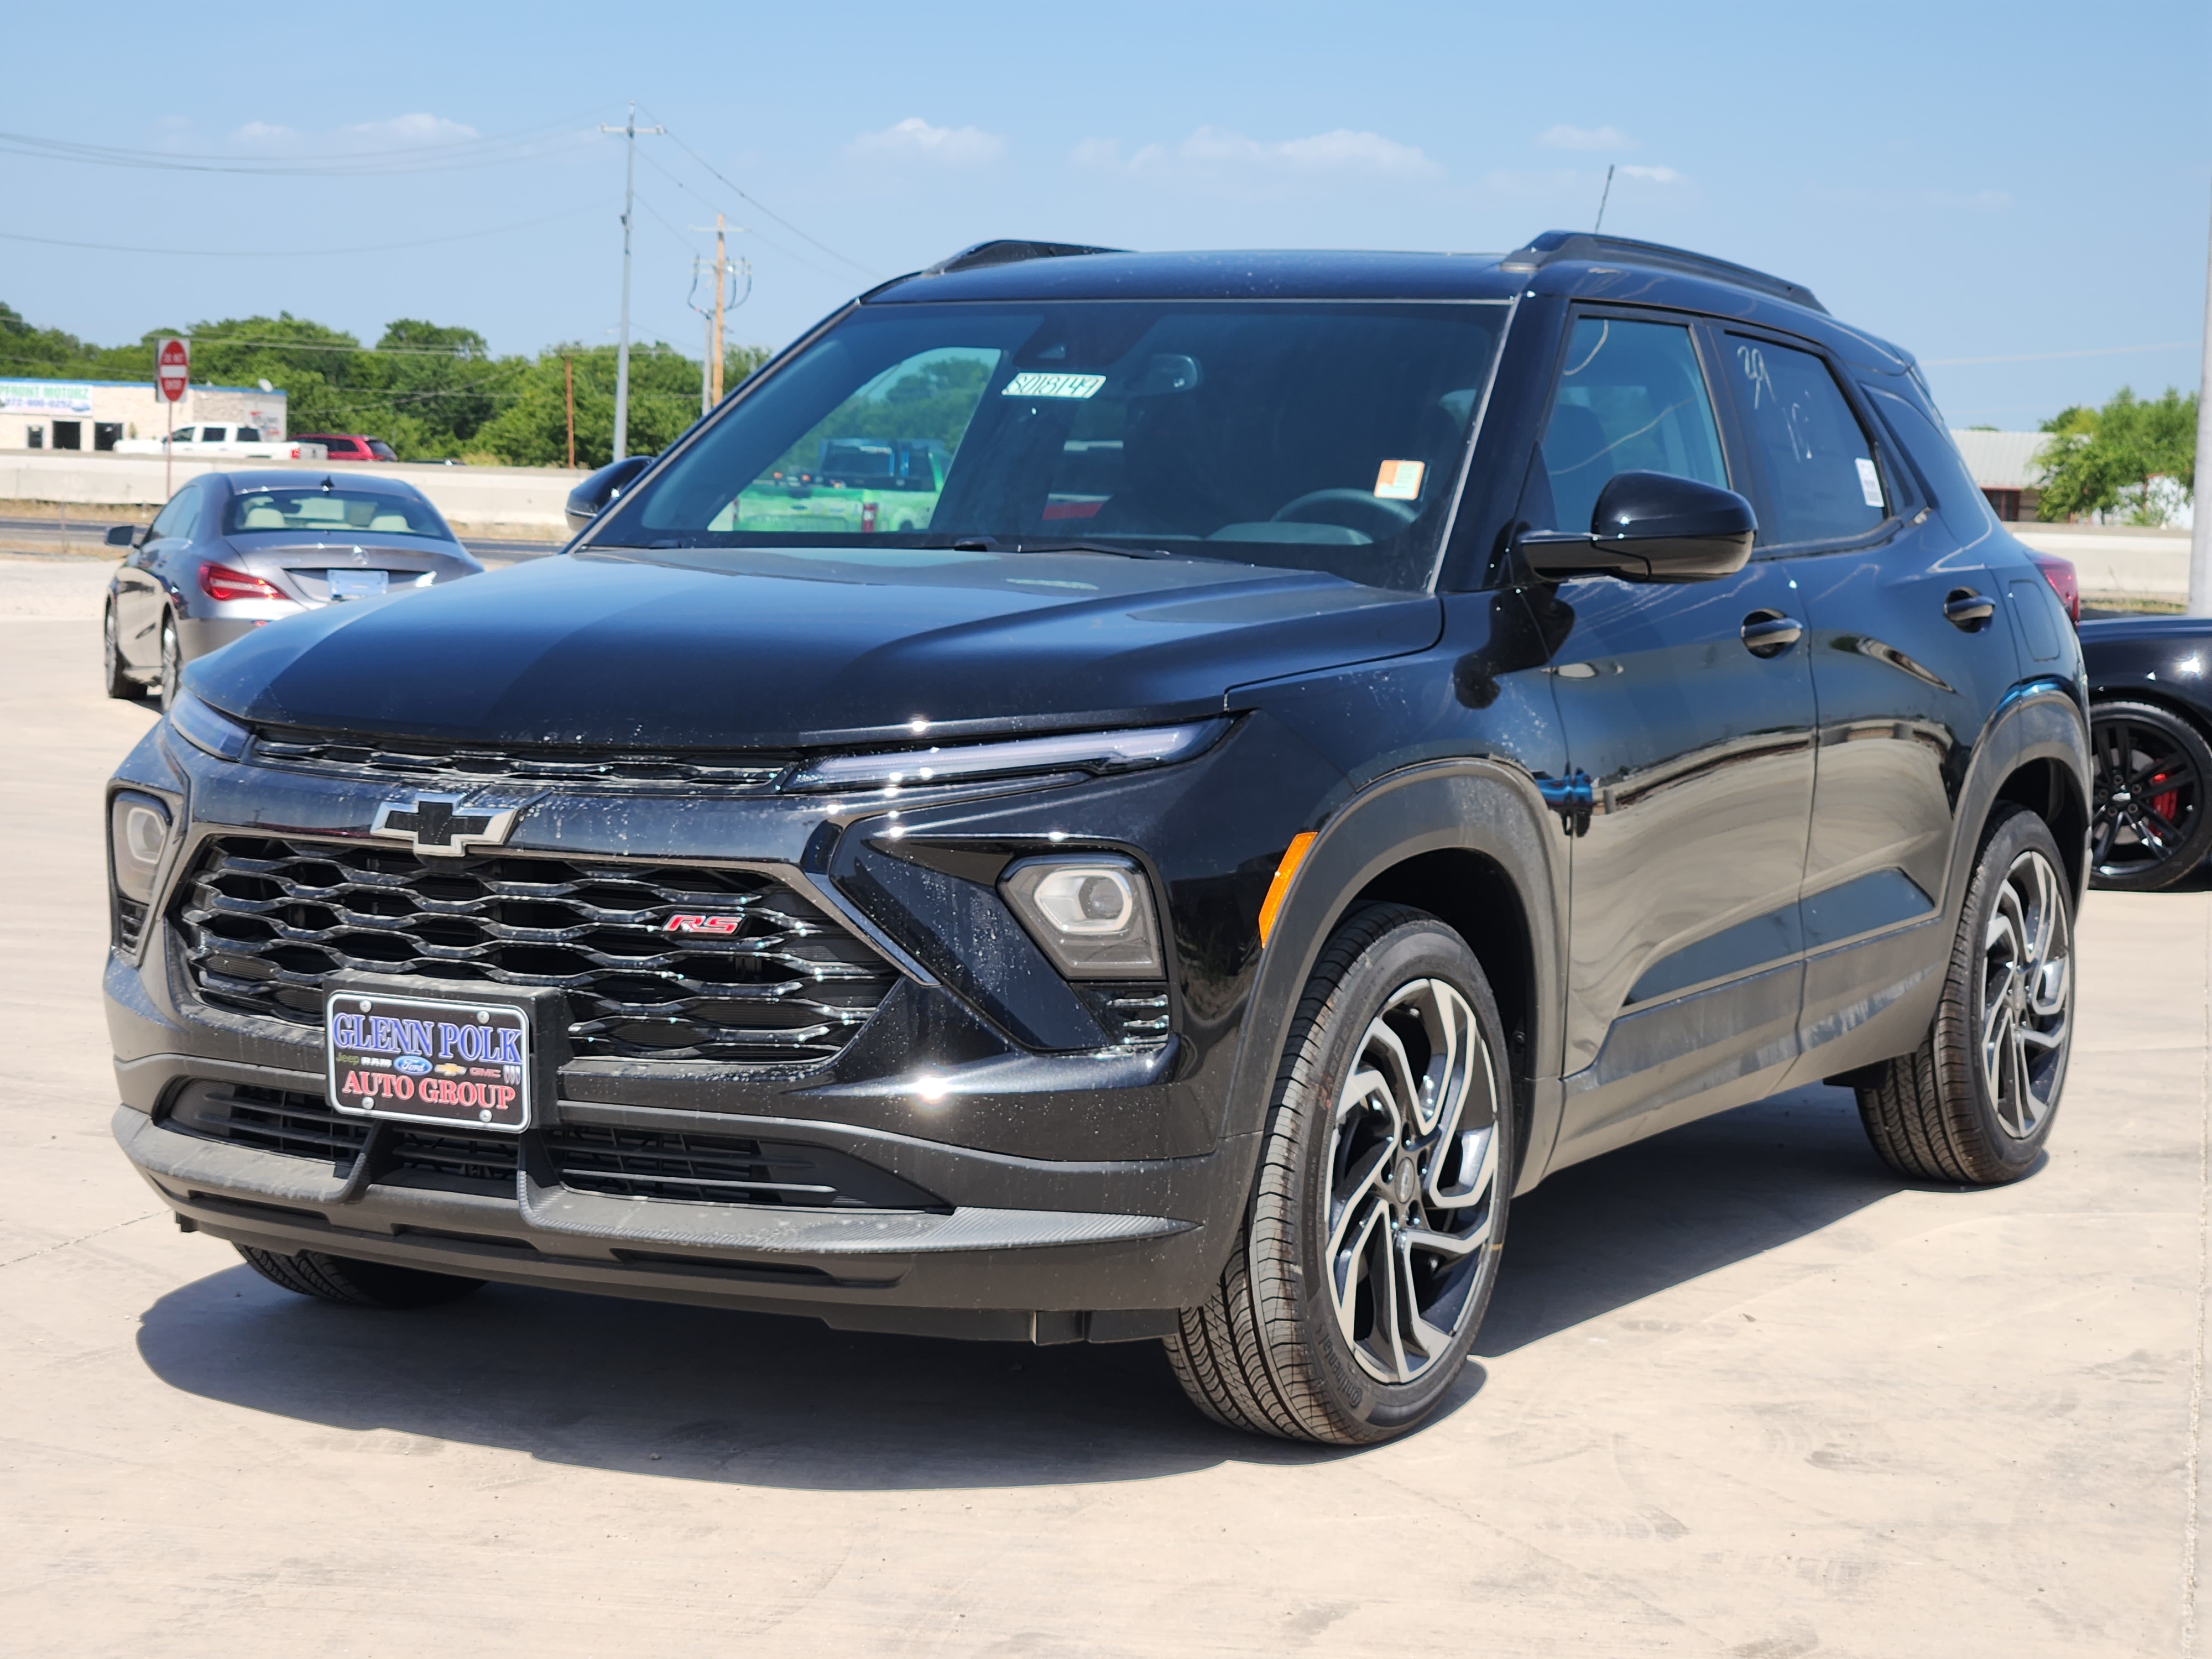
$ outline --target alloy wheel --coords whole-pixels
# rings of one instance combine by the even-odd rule
[[[160,678],[158,685],[161,706],[166,711],[173,705],[178,692],[181,672],[180,650],[173,621],[165,621],[161,637]]]
[[[1498,1170],[1497,1127],[1502,1101],[1497,1069],[1469,1003],[1447,981],[1426,977],[1398,989],[1366,1028],[1334,1109],[1322,1199],[1329,1293],[1340,1331],[1362,1368],[1380,1382],[1405,1384],[1425,1374],[1449,1352],[1474,1309],[1484,1251],[1495,1231]]]
[[[2062,877],[2040,851],[2021,853],[2009,866],[1985,931],[1978,1049],[1983,1083],[2002,1128],[2017,1140],[2031,1137],[2057,1103],[2070,1047],[2073,981],[2069,921]]]
[[[2190,755],[2166,733],[2147,723],[2117,718],[2096,723],[2092,734],[2094,763],[2092,865],[2100,876],[2122,878],[2141,876],[2180,854],[2203,810],[2205,781]]]

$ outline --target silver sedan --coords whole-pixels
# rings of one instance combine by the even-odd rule
[[[401,480],[347,474],[343,481],[310,471],[288,470],[208,473],[185,484],[148,526],[119,526],[107,532],[108,543],[130,552],[110,584],[104,628],[106,688],[112,697],[133,697],[151,687],[167,708],[184,666],[258,626],[329,604],[375,598],[480,574],[483,567],[462,547],[431,502]]]

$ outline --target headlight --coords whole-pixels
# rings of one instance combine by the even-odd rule
[[[851,789],[969,780],[1000,775],[1059,770],[1114,772],[1167,763],[1196,754],[1224,728],[1224,721],[1215,720],[1180,726],[1050,736],[1001,742],[821,757],[797,775],[787,787],[798,789]]]
[[[248,729],[187,692],[176,696],[167,715],[173,728],[195,746],[216,757],[234,761],[242,757],[251,735]]]
[[[1126,860],[1096,855],[1029,860],[1013,866],[1001,877],[1001,891],[1024,926],[1066,976],[1073,980],[1165,978],[1163,956],[1149,889],[1140,872]]]
[[[112,799],[109,827],[112,878],[118,895],[142,906],[149,903],[169,832],[168,811],[162,803],[152,797],[127,792],[118,793]]]

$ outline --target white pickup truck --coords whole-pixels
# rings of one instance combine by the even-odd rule
[[[214,459],[271,459],[313,460],[327,459],[327,448],[322,444],[280,439],[264,439],[258,427],[218,423],[200,423],[178,428],[173,436],[123,440],[115,444],[116,453],[161,455],[165,453]]]

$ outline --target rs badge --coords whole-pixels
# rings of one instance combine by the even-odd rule
[[[664,932],[727,936],[737,933],[744,923],[740,915],[728,915],[678,914],[670,916],[665,925]]]

